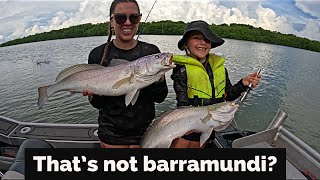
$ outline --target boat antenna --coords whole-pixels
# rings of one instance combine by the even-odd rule
[[[142,28],[137,37],[137,41],[138,39],[141,33],[142,34],[143,33],[145,25],[146,22],[154,6],[157,1],[158,0],[155,0],[146,18],[143,26],[142,27]]]

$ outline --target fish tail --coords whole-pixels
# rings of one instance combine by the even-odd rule
[[[39,97],[38,98],[38,108],[41,109],[42,109],[44,105],[48,100],[49,96],[48,94],[48,90],[49,86],[41,86],[43,87],[39,87],[38,90]]]

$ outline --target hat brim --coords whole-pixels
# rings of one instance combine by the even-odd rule
[[[178,44],[178,48],[181,50],[183,50],[185,49],[184,46],[187,40],[189,34],[193,31],[198,31],[202,33],[207,39],[211,41],[211,48],[213,48],[217,47],[221,45],[225,42],[223,39],[211,32],[204,31],[200,29],[196,28],[193,28],[184,33],[183,37],[179,40]]]

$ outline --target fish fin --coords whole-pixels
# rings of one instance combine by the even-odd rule
[[[194,106],[179,106],[175,109],[183,109],[192,107]]]
[[[138,98],[140,91],[141,90],[137,90],[134,96],[131,101],[131,103],[133,106],[136,102]]]
[[[127,83],[131,84],[132,82],[132,76],[130,76],[125,78],[124,78],[116,82],[112,87],[113,89],[117,89],[121,86],[125,84],[129,84]]]
[[[161,112],[153,121],[155,121],[157,119],[162,119],[163,118],[177,109],[178,109],[180,108],[178,107],[175,109],[173,109]]]
[[[135,89],[135,90],[128,92],[125,97],[125,102],[126,106],[127,106],[131,103],[133,106],[136,101],[139,94],[140,90]]]
[[[108,67],[115,66],[122,64],[126,64],[126,63],[130,62],[130,61],[123,59],[113,59],[110,61],[110,65],[109,63]]]
[[[38,88],[38,93],[39,97],[38,98],[38,102],[37,104],[39,109],[42,109],[44,105],[47,101],[49,97],[48,94],[48,86],[43,86]]]
[[[158,144],[156,148],[170,148],[172,141],[168,140],[166,140],[164,141],[159,144]]]
[[[203,145],[209,138],[213,130],[213,128],[209,128],[209,129],[202,133],[200,137],[200,147],[203,146]]]
[[[208,115],[201,121],[205,124],[207,124],[211,119],[212,121],[212,116],[209,112]]]
[[[158,123],[160,121],[161,117],[155,117],[149,124],[146,130],[147,131],[152,127]]]
[[[56,80],[54,81],[58,82],[68,77],[73,74],[84,71],[89,70],[105,68],[106,67],[96,64],[77,64],[72,66],[71,66],[67,68],[60,72],[56,78]]]
[[[232,121],[230,121],[225,124],[215,128],[215,131],[218,132],[224,130],[230,125]]]

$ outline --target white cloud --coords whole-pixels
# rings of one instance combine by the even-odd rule
[[[301,36],[302,37],[307,37],[305,38],[320,40],[320,25],[319,21],[313,20],[309,20],[306,25],[306,28],[302,31],[297,34]]]
[[[268,8],[263,8],[260,4],[259,6],[256,10],[256,13],[258,17],[257,20],[256,27],[261,27],[264,29],[270,30],[273,31],[277,31],[288,34],[293,33],[294,33],[294,30],[289,24],[286,17],[282,16],[277,16],[275,12],[272,10]]]
[[[42,32],[44,26],[50,26],[48,23],[49,21],[55,13],[61,11],[67,13],[71,12],[79,7],[79,2],[72,2],[74,3],[67,2],[63,2],[57,3],[52,1],[48,2],[32,2],[32,3],[24,1],[0,1],[0,25],[1,23],[0,30],[0,35],[4,36],[0,41],[0,43],[19,38],[35,33]]]
[[[309,14],[315,17],[316,17],[320,18],[320,1],[318,0],[294,0],[296,1],[295,3],[296,7],[300,9],[304,12]]]
[[[43,32],[48,32],[48,31],[60,29],[81,24],[89,23],[93,23],[93,24],[107,21],[108,17],[108,15],[107,11],[105,7],[109,6],[110,5],[105,3],[107,2],[94,1],[90,1],[86,0],[82,2],[81,1],[79,7],[76,11],[67,13],[67,12],[60,11],[55,13],[50,20],[48,20],[46,24],[40,26],[36,24],[26,29],[25,32],[27,35]]]
[[[233,23],[246,24],[270,30],[288,34],[292,34],[320,41],[319,32],[319,21],[305,18],[299,18],[305,20],[306,28],[299,32],[292,27],[292,22],[288,22],[294,18],[289,18],[285,14],[277,15],[273,9],[263,7],[260,3],[264,1],[237,1],[199,0],[161,0],[156,3],[148,18],[148,22],[154,21],[165,20],[182,21],[187,22],[200,19],[207,21],[208,23],[223,24],[229,24]],[[107,21],[109,16],[109,8],[111,4],[111,0],[104,1],[96,0],[85,0],[81,1],[75,0],[67,2],[38,1],[32,3],[19,0],[21,1],[0,1],[0,32],[0,43],[3,42],[32,34],[39,33],[86,23],[99,23]],[[296,6],[315,16],[320,13],[309,5],[315,5],[307,1],[300,1],[296,0]],[[142,21],[146,18],[154,2],[149,0],[138,0],[142,14],[143,14]],[[227,2],[233,3],[233,7],[226,6]]]

